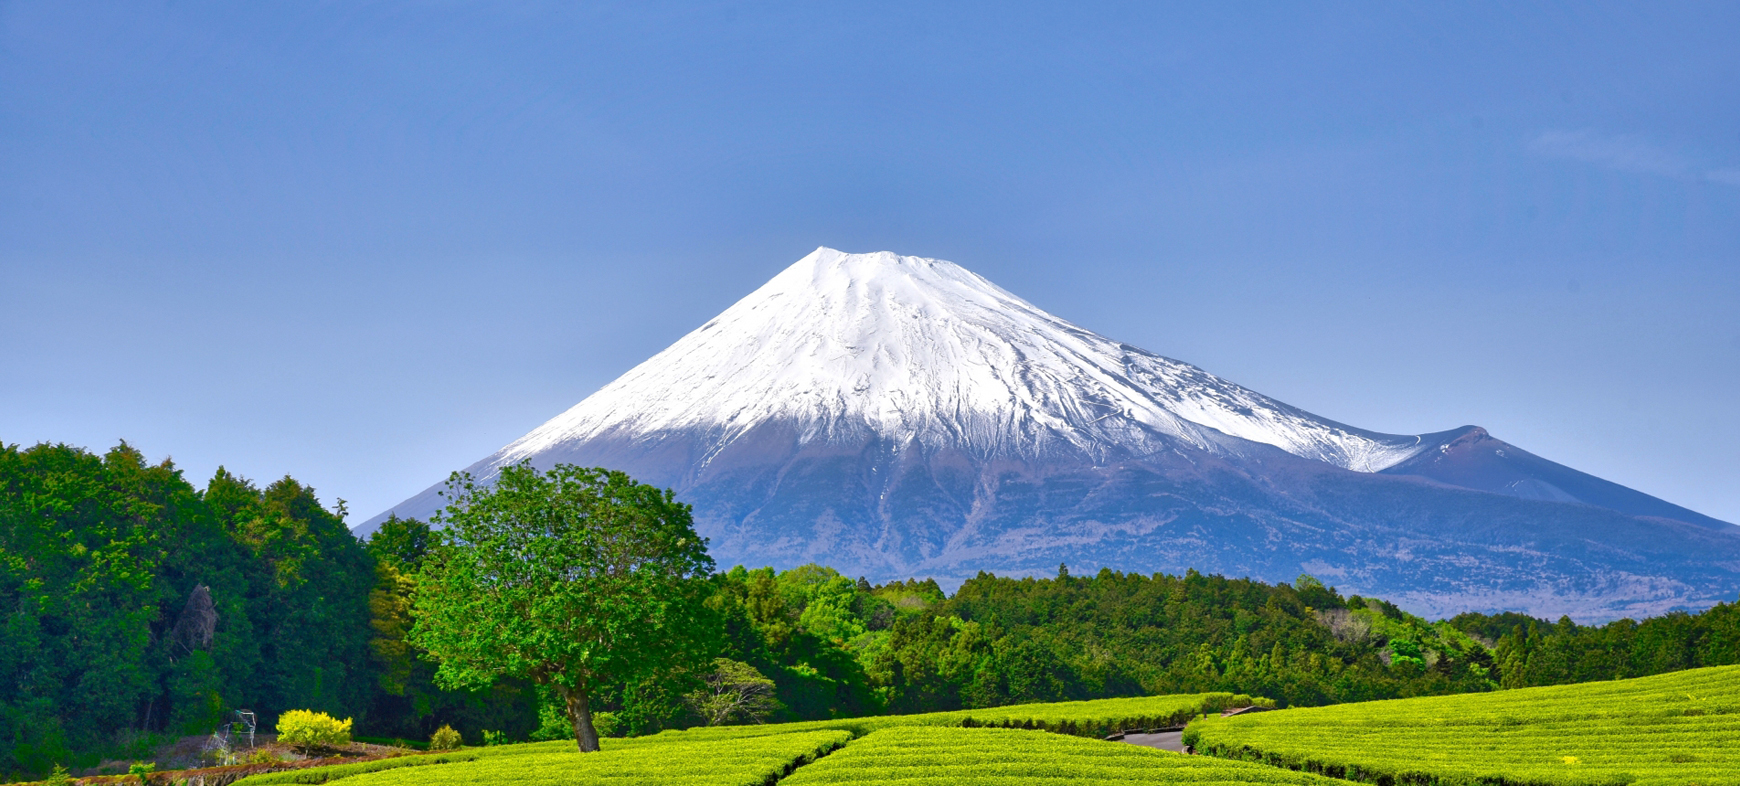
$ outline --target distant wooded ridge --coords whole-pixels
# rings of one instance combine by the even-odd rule
[[[486,728],[515,741],[548,732],[549,700],[527,685],[506,680],[479,692],[441,691],[432,682],[433,669],[405,640],[419,566],[442,537],[421,522],[395,520],[360,542],[308,487],[289,477],[261,486],[221,469],[199,490],[168,461],[153,465],[125,442],[102,455],[66,445],[0,446],[0,711],[0,777],[46,773],[55,763],[86,767],[102,758],[143,758],[165,738],[209,733],[239,708],[255,710],[264,726],[288,709],[314,709],[354,719],[358,735],[423,739],[446,723],[475,741]],[[1381,600],[1342,595],[1310,577],[1275,585],[1218,576],[1098,573],[1038,579],[977,575],[950,597],[929,579],[875,585],[810,564],[782,572],[735,567],[711,577],[717,655],[773,680],[781,721],[976,708],[1040,701],[1214,691],[1268,696],[1285,705],[1309,705],[1579,682],[1740,663],[1740,606],[1723,603],[1703,612],[1587,626],[1510,614],[1468,614],[1430,623]],[[690,696],[706,674],[614,686],[600,702],[621,735],[701,723]]]

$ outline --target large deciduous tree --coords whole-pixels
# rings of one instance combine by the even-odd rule
[[[689,506],[675,501],[671,492],[635,482],[624,473],[559,464],[544,473],[524,464],[504,468],[493,486],[480,486],[468,475],[456,472],[448,482],[449,506],[433,520],[445,525],[442,545],[430,552],[421,570],[414,605],[413,642],[438,660],[437,682],[450,689],[486,685],[501,677],[523,678],[549,687],[564,701],[581,752],[599,750],[589,703],[601,688],[709,666],[718,626],[705,604],[713,562],[693,528]]]

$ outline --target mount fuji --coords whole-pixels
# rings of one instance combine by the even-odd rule
[[[821,247],[730,308],[562,414],[467,469],[481,481],[520,461],[607,466],[678,492],[721,564],[792,566],[814,561],[878,581],[924,575],[955,583],[978,572],[1048,574],[1064,561],[1077,570],[1198,571],[1285,582],[1306,571],[1349,592],[1380,595],[1427,615],[1499,609],[1592,620],[1709,606],[1740,592],[1740,528],[1529,454],[1473,426],[1422,435],[1383,434],[1329,421],[1180,362],[1101,336],[1058,318],[951,262],[887,253],[849,254]],[[426,518],[442,506],[439,483],[358,527],[367,534],[388,516]]]

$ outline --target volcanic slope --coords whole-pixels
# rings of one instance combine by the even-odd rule
[[[951,262],[888,253],[848,254],[822,247],[713,319],[559,416],[467,469],[480,480],[519,461],[609,466],[678,491],[721,563],[787,566],[814,561],[877,580],[918,575],[959,580],[979,570],[1025,573],[1053,570],[1058,563],[1146,572],[1196,570],[1287,581],[1305,570],[1349,590],[1395,597],[1422,614],[1504,608],[1591,619],[1710,605],[1740,589],[1740,529],[1523,452],[1473,427],[1425,435],[1384,435],[1321,418],[1182,363],[1097,335],[1048,313]],[[388,512],[425,518],[440,507],[439,483]]]

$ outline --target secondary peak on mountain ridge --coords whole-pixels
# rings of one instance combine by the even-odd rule
[[[1185,364],[1109,339],[1058,318],[951,262],[889,253],[851,254],[820,247],[694,331],[568,410],[466,470],[486,484],[505,463],[605,465],[678,492],[721,564],[793,566],[814,561],[877,580],[929,575],[949,584],[982,569],[1015,574],[1051,570],[1058,563],[1181,573],[1187,568],[1280,581],[1311,571],[1352,591],[1391,597],[1422,613],[1507,609],[1595,618],[1707,605],[1740,589],[1740,529],[1537,457],[1471,427],[1414,436],[1365,431],[1313,415]],[[426,517],[443,505],[437,484],[391,510],[401,516]],[[358,528],[365,534],[386,517],[384,513]]]

